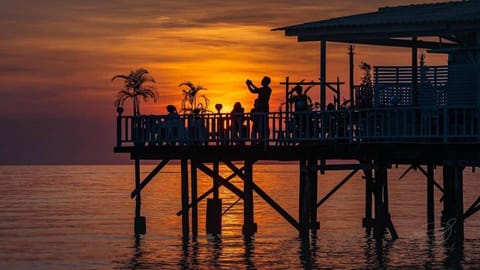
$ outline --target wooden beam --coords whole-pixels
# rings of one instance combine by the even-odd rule
[[[376,39],[360,38],[332,38],[331,42],[348,43],[358,44],[383,46],[404,47],[410,48],[414,47],[428,49],[437,49],[442,48],[446,49],[457,48],[458,46],[457,44],[449,43],[443,43],[431,41],[426,41],[418,40],[416,41],[399,39],[383,38],[377,38]],[[298,40],[300,42],[317,41],[321,37],[313,36],[306,36],[304,37],[299,37]]]
[[[299,224],[292,216],[277,203],[264,191],[257,185],[253,182],[253,190],[266,202],[283,217],[284,217],[286,221],[290,223],[294,228],[298,230],[300,229]]]
[[[352,177],[356,174],[355,173],[360,169],[358,168],[356,168],[351,172],[338,184],[328,193],[318,202],[316,206],[317,208],[323,204],[329,198],[342,186]]]
[[[221,184],[241,198],[243,199],[244,197],[244,195],[242,191],[238,188],[229,182],[224,178],[219,175],[216,175],[214,171],[206,166],[202,163],[198,163],[198,169],[199,169],[206,174],[211,177],[217,179],[221,181]]]
[[[274,200],[254,182],[253,181],[252,186],[254,191],[266,202],[283,217],[284,217],[286,221],[290,223],[293,227],[299,230],[299,223],[285,210]],[[237,175],[238,175],[244,182],[246,177],[243,173],[241,169],[236,168],[236,167],[233,163],[228,161],[224,161],[225,164]]]
[[[194,203],[198,203],[204,199],[209,195],[214,192],[215,187],[212,187],[207,191],[202,194],[202,195],[195,199],[192,199],[192,203],[190,203],[188,207],[190,208],[192,207]],[[234,178],[236,175],[237,177],[237,173],[232,173],[232,174],[225,178],[224,181],[222,181],[218,184],[223,185],[227,180],[227,182]],[[182,215],[183,211],[181,210],[176,213],[177,217],[178,216]],[[244,169],[244,167],[243,167],[238,170],[243,171]]]
[[[138,195],[139,195],[142,189],[155,177],[158,173],[169,161],[167,158],[166,160],[164,160],[155,167],[150,173],[139,185],[136,189],[131,192],[131,198],[133,198]]]

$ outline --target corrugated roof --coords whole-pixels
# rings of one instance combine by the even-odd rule
[[[347,16],[289,26],[273,29],[274,30],[301,30],[322,29],[336,27],[356,27],[380,25],[384,26],[388,24],[411,24],[434,23],[450,23],[470,21],[480,21],[480,0],[473,0],[471,1],[464,1],[448,2],[428,4],[419,4],[391,7],[386,7],[380,8],[375,12]]]

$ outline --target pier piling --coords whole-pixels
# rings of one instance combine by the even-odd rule
[[[249,238],[255,234],[257,230],[257,226],[254,221],[254,212],[253,189],[253,163],[249,160],[245,160],[245,167],[244,190],[244,222],[242,232],[245,238]]]
[[[134,232],[136,235],[141,234],[145,234],[146,232],[146,218],[143,216],[141,216],[141,195],[140,191],[139,191],[136,197],[135,202],[135,211],[134,228]],[[138,190],[140,189],[140,161],[137,157],[135,160],[135,189]]]

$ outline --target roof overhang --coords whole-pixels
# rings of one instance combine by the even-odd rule
[[[389,8],[382,8],[375,12],[354,15],[272,29],[274,31],[285,31],[285,36],[296,36],[299,42],[316,41],[328,41],[359,44],[405,47],[413,47],[430,49],[449,48],[463,46],[462,42],[468,34],[480,32],[480,1],[463,1],[457,2],[404,6]],[[430,37],[440,37],[433,41]],[[427,37],[431,39],[421,40]]]

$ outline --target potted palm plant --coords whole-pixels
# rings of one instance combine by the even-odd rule
[[[120,74],[113,77],[111,81],[118,79],[123,79],[124,83],[124,88],[119,91],[116,98],[114,103],[117,108],[117,111],[120,115],[123,110],[123,103],[128,99],[133,99],[133,116],[137,116],[141,114],[140,113],[139,98],[143,98],[146,102],[151,97],[155,103],[158,99],[158,95],[154,87],[150,85],[145,85],[145,83],[150,82],[155,82],[152,76],[148,75],[149,73],[145,68],[139,68],[138,70],[132,71],[127,75]]]
[[[208,90],[200,85],[194,85],[191,81],[187,81],[180,84],[179,83],[179,87],[183,86],[187,86],[187,89],[183,89],[183,97],[181,105],[182,107],[182,112],[187,114],[200,113],[204,113],[208,111],[208,107],[209,99],[204,95],[199,95],[203,100],[198,101],[197,96],[198,92],[202,90]]]
[[[147,139],[144,127],[146,125],[145,120],[140,118],[140,112],[139,99],[142,98],[146,101],[150,98],[156,103],[158,96],[154,86],[144,84],[148,82],[155,82],[155,80],[150,76],[148,71],[143,68],[139,68],[139,69],[132,71],[127,75],[120,74],[113,77],[112,80],[121,79],[124,81],[124,88],[118,91],[117,97],[114,102],[119,116],[117,118],[117,125],[121,126],[121,115],[123,112],[123,104],[126,100],[131,98],[133,102],[132,134],[132,139],[136,146],[144,146]],[[120,130],[117,130],[117,140],[121,139],[118,138]]]
[[[207,130],[200,115],[208,111],[208,107],[209,99],[204,95],[200,95],[201,100],[197,100],[197,95],[200,90],[208,90],[200,85],[194,85],[191,81],[187,81],[180,84],[179,87],[183,86],[187,86],[187,89],[183,89],[183,97],[181,105],[184,113],[189,115],[188,118],[188,126],[189,136],[192,141],[203,143],[207,138]]]

